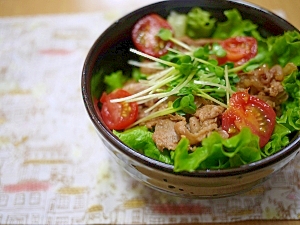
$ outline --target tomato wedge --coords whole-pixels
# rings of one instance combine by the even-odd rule
[[[121,89],[117,89],[117,90],[109,94],[108,95],[105,91],[101,96],[100,101],[102,104],[100,114],[105,124],[106,124],[109,129],[114,130],[123,130],[136,121],[138,114],[138,104],[135,102],[123,102],[113,103],[109,100],[125,97],[130,96],[130,94],[126,91]]]
[[[262,100],[254,96],[249,95],[247,92],[238,92],[233,94],[230,100],[229,104],[229,108],[223,113],[222,118],[222,129],[228,132],[229,135],[232,136],[238,133],[245,126],[250,128],[252,132],[260,138],[260,147],[263,147],[269,140],[273,132],[276,121],[276,115],[272,107]]]
[[[255,38],[251,37],[232,37],[234,38],[229,38],[221,42],[221,45],[226,52],[227,53],[225,57],[217,59],[219,60],[219,64],[223,64],[227,62],[233,62],[236,66],[241,65],[248,61],[257,55],[257,41]]]
[[[137,49],[145,53],[155,57],[159,57],[167,53],[169,47],[173,47],[173,43],[170,41],[164,41],[157,36],[157,35],[161,28],[172,30],[172,28],[169,23],[165,19],[160,16],[156,14],[149,14],[138,21],[134,26],[132,32],[132,39],[134,44]]]

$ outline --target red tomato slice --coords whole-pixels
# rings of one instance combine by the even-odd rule
[[[114,103],[110,102],[110,100],[118,98],[126,97],[130,95],[127,91],[120,89],[117,90],[109,94],[103,93],[100,99],[101,104],[102,102],[102,107],[100,113],[101,117],[102,115],[103,120],[110,130],[122,130],[124,129],[136,121],[138,114],[138,104],[135,102],[122,102]]]
[[[246,126],[250,128],[252,132],[260,138],[260,147],[263,147],[269,140],[271,136],[274,129],[275,123],[276,115],[272,107],[262,100],[261,100],[254,96],[249,95],[247,92],[238,92],[233,94],[230,100],[229,107],[222,115],[222,129],[228,132],[229,135],[232,136],[238,133],[242,128]]]
[[[173,47],[173,43],[170,41],[164,41],[157,36],[158,33],[161,28],[172,30],[172,28],[167,21],[163,18],[156,14],[149,14],[138,21],[134,26],[132,33],[132,39],[134,44],[137,49],[145,53],[155,57],[159,57],[167,53],[169,47]]]
[[[234,62],[236,66],[244,64],[246,62],[257,55],[257,42],[255,38],[251,37],[232,37],[234,38],[229,38],[221,42],[221,45],[223,48],[227,53],[228,54],[224,57],[219,59],[219,64],[222,64],[228,62]]]

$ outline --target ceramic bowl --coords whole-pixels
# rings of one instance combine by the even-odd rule
[[[99,71],[103,74],[108,74],[119,69],[126,71],[130,70],[127,64],[127,60],[137,57],[129,52],[129,48],[133,46],[131,39],[131,31],[133,26],[139,18],[154,12],[165,17],[173,10],[182,13],[186,13],[193,7],[197,6],[211,12],[213,16],[221,20],[225,20],[223,11],[234,8],[238,9],[244,19],[249,19],[259,25],[259,30],[263,36],[274,35],[278,35],[288,30],[295,30],[296,28],[283,19],[264,9],[246,2],[236,1],[186,0],[177,0],[175,1],[165,1],[152,4],[139,9],[128,14],[114,23],[100,35],[91,48],[86,58],[83,69],[82,76],[82,90],[83,98],[87,112],[97,131],[104,144],[113,157],[132,177],[157,190],[174,195],[183,197],[202,198],[214,198],[234,195],[251,189],[266,180],[277,171],[282,168],[294,158],[299,151],[300,141],[300,137],[297,133],[290,144],[277,153],[269,157],[253,163],[236,168],[220,170],[206,170],[194,172],[183,172],[177,173],[173,172],[173,166],[162,163],[147,157],[135,151],[122,143],[106,126],[101,118],[97,114],[93,104],[93,100],[91,92],[91,81],[95,72]],[[99,78],[98,91],[103,92],[103,79]]]

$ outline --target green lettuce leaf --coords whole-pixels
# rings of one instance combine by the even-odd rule
[[[224,152],[223,154],[228,156],[229,157],[230,167],[237,167],[241,165],[247,164],[261,159],[261,151],[259,145],[259,140],[258,136],[254,135],[248,127],[244,127],[239,134],[232,137],[231,138],[222,140],[222,143],[224,147]]]
[[[300,71],[294,71],[294,72],[284,78],[282,84],[286,92],[288,93],[289,97],[281,106],[281,110],[283,113],[280,118],[277,118],[277,123],[279,123],[290,129],[290,131],[300,130]]]
[[[299,108],[300,101],[297,106],[293,104],[287,104],[286,106],[290,107],[286,109],[283,114],[278,120],[277,118],[277,123],[282,124],[286,127],[289,128],[290,131],[300,130],[300,106]]]
[[[283,34],[284,35],[276,36],[272,36],[267,39],[268,50],[267,48],[268,53],[267,57],[265,59],[264,63],[266,63],[271,66],[272,65],[278,64],[282,66],[283,67],[288,63],[290,62],[295,64],[296,66],[300,66],[300,33],[296,31],[288,31]]]
[[[224,11],[224,15],[228,18],[225,22],[218,22],[215,30],[211,37],[215,38],[226,39],[226,38],[240,36],[252,36],[259,40],[263,39],[257,30],[258,25],[254,24],[251,20],[243,20],[243,19],[240,13],[237,9],[230,9],[232,10],[228,10]]]
[[[188,12],[186,19],[186,31],[185,31],[188,36],[195,39],[200,38],[205,38],[210,37],[214,30],[217,19],[211,17],[211,14],[207,11],[203,10],[199,7],[195,7]]]
[[[121,88],[127,80],[128,78],[124,76],[122,71],[120,70],[117,71],[105,76],[104,79],[104,83],[107,85],[106,90],[109,93],[118,88]]]
[[[289,75],[285,77],[282,83],[283,87],[284,85],[285,90],[289,95],[291,98],[299,100],[300,98],[300,71],[295,71]]]
[[[296,31],[288,31],[283,34],[278,36],[272,36],[265,39],[258,39],[258,54],[247,62],[238,68],[246,71],[250,71],[264,64],[270,65],[268,66],[271,67],[277,64],[283,67],[288,63],[293,63],[297,66],[300,66],[300,33]]]
[[[123,143],[137,151],[153,159],[169,164],[173,164],[169,151],[165,151],[161,152],[156,146],[152,138],[153,133],[148,130],[146,126],[138,126],[133,128],[120,132],[114,130],[113,132]]]
[[[186,14],[181,14],[175,11],[171,11],[170,15],[167,18],[168,23],[170,24],[173,29],[174,34],[175,38],[179,38],[185,35],[186,31],[186,18],[187,18]]]
[[[213,132],[209,137],[205,138],[202,142],[202,146],[197,148],[191,153],[188,152],[188,148],[189,144],[188,139],[184,138],[180,141],[175,151],[174,158],[174,171],[176,172],[187,171],[191,172],[200,169],[222,169],[232,167],[236,167],[256,161],[261,159],[261,151],[259,147],[259,138],[251,132],[249,128],[246,127],[241,130],[241,132],[235,136],[228,139],[223,139],[218,132]]]
[[[188,151],[189,144],[189,140],[185,137],[180,140],[175,150],[174,157],[174,171],[177,172],[186,171],[190,172],[194,171],[199,167],[200,163],[206,160],[210,153],[206,148],[197,148],[194,152],[190,153]],[[213,150],[214,153],[218,150]]]
[[[275,126],[273,133],[268,143],[263,147],[262,152],[263,156],[266,157],[271,155],[279,151],[280,150],[289,143],[289,139],[287,135],[291,133],[290,129],[289,129],[283,125],[277,123]]]

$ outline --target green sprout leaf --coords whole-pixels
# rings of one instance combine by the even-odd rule
[[[192,94],[188,94],[188,95],[178,98],[174,101],[173,106],[174,109],[183,111],[185,113],[190,114],[194,114],[196,111],[196,106],[194,102],[194,96]]]
[[[156,35],[159,37],[163,40],[166,41],[170,40],[172,38],[172,34],[171,30],[167,29],[162,29],[164,28],[160,29],[158,34]]]

